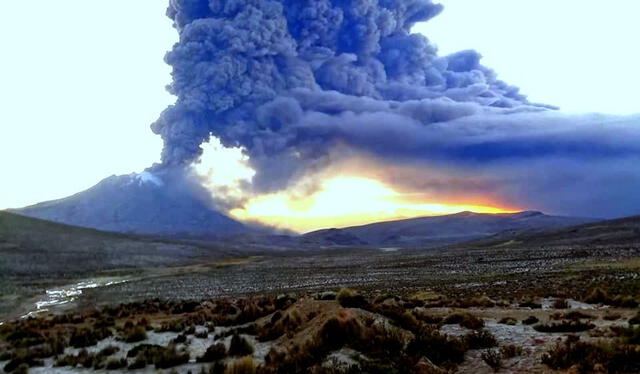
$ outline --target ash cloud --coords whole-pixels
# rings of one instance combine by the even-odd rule
[[[202,143],[215,136],[227,147],[243,147],[256,174],[250,187],[256,192],[272,192],[286,187],[298,178],[328,165],[335,148],[345,146],[383,163],[445,168],[474,177],[481,171],[485,174],[483,185],[502,191],[504,197],[527,202],[555,188],[553,180],[564,181],[572,174],[579,181],[609,177],[612,169],[621,169],[611,183],[640,187],[638,171],[626,168],[640,157],[640,133],[637,118],[619,120],[589,116],[573,117],[557,114],[552,107],[529,103],[517,88],[499,80],[495,72],[480,64],[481,54],[471,50],[440,57],[435,46],[425,36],[410,33],[413,25],[436,17],[444,8],[430,0],[171,0],[168,12],[181,38],[165,59],[173,68],[173,82],[168,89],[178,98],[175,104],[166,109],[151,128],[164,139],[163,167],[185,167],[199,160]],[[570,213],[579,203],[549,206],[551,211]],[[602,201],[624,194],[598,190]],[[603,167],[588,167],[592,161]],[[640,210],[637,200],[632,208]]]

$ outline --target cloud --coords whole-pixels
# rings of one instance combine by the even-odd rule
[[[165,59],[173,68],[173,82],[168,89],[177,96],[176,104],[166,109],[151,128],[164,139],[163,167],[185,167],[201,159],[201,145],[213,136],[229,147],[242,147],[256,173],[249,188],[254,193],[276,192],[353,154],[363,155],[381,164],[408,167],[428,179],[428,171],[439,170],[441,188],[495,196],[509,203],[563,213],[612,216],[640,211],[640,201],[628,193],[640,185],[637,164],[640,153],[640,130],[638,117],[570,116],[555,112],[552,107],[529,103],[517,88],[499,80],[495,72],[481,64],[481,55],[471,49],[442,57],[425,36],[410,33],[414,24],[436,17],[444,8],[430,0],[172,0],[168,12],[181,38]],[[415,178],[409,178],[394,184],[407,184]]]

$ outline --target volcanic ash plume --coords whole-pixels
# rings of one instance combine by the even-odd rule
[[[476,114],[542,110],[527,102],[517,89],[497,79],[494,72],[480,64],[480,55],[474,51],[465,51],[439,58],[435,47],[424,36],[410,33],[413,24],[431,19],[442,11],[442,6],[427,0],[171,0],[168,12],[181,38],[165,59],[173,68],[173,82],[168,89],[177,97],[177,102],[165,110],[152,129],[163,137],[165,144],[161,160],[165,166],[191,165],[202,154],[201,144],[213,136],[229,147],[242,147],[249,157],[251,165],[256,171],[252,186],[258,191],[272,191],[283,187],[293,178],[322,165],[335,145],[347,145],[375,154],[383,151],[387,144],[381,144],[378,134],[384,134],[385,142],[400,142],[430,125]]]
[[[497,79],[495,72],[481,65],[479,53],[470,50],[439,57],[436,48],[423,35],[410,33],[413,25],[437,16],[443,8],[429,0],[171,0],[168,13],[181,37],[165,60],[173,67],[173,82],[168,89],[178,98],[151,127],[164,138],[163,167],[187,167],[200,161],[201,145],[213,136],[227,147],[241,148],[255,174],[242,193],[251,196],[281,190],[354,156],[365,158],[387,171],[379,177],[406,191],[415,191],[448,200],[453,186],[459,196],[491,196],[505,205],[570,215],[615,216],[640,213],[640,199],[635,191],[640,187],[640,117],[619,117],[599,115],[565,115],[545,106],[532,104],[514,88]],[[405,169],[402,179],[392,177]],[[225,200],[227,208],[237,203]]]

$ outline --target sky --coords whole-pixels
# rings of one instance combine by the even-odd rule
[[[91,186],[108,175],[138,172],[160,160],[161,139],[148,129],[166,106],[176,100],[163,89],[171,80],[170,69],[162,59],[178,37],[165,13],[165,2],[154,0],[96,2],[81,0],[58,2],[40,1],[10,2],[3,5],[4,14],[14,14],[0,24],[4,58],[0,62],[0,209],[27,205],[76,193]],[[498,77],[521,88],[531,101],[553,104],[570,113],[603,113],[625,115],[639,112],[635,91],[640,85],[640,75],[635,72],[640,63],[640,52],[634,47],[640,27],[633,18],[640,8],[635,0],[614,0],[603,6],[600,0],[575,0],[444,0],[445,11],[433,20],[413,29],[424,34],[438,46],[441,55],[472,48],[484,55],[483,64],[498,72]],[[314,201],[365,189],[375,195],[374,201],[396,200],[399,192],[376,176],[364,177],[335,173],[327,178]],[[480,210],[514,210],[521,207],[487,199],[449,202],[445,209],[430,206],[431,211],[444,213],[473,206]],[[235,173],[247,177],[239,152],[220,152],[208,163],[237,165],[227,171],[217,171],[218,180]],[[234,216],[257,215],[277,199],[297,200],[274,193],[269,196],[258,196],[241,211],[232,212]],[[437,201],[408,203],[404,200],[394,205],[396,211]],[[385,218],[386,204],[373,211],[360,213]],[[279,217],[291,217],[293,211],[280,212],[272,207]],[[345,224],[354,222],[345,218]]]

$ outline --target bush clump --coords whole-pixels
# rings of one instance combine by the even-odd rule
[[[528,317],[521,322],[525,325],[533,325],[539,322],[539,320],[537,317],[533,316],[530,316]]]
[[[608,344],[600,343],[588,343],[580,341],[578,336],[569,336],[564,343],[559,343],[542,356],[542,363],[556,370],[565,370],[571,367],[575,367],[579,373],[588,373],[593,371],[595,367],[599,366],[604,368],[609,373],[619,373],[636,372],[640,371],[640,351],[635,347],[619,343]]]
[[[189,354],[186,352],[178,352],[174,345],[169,345],[168,347],[164,347],[156,345],[142,344],[133,348],[127,353],[127,357],[136,359],[129,367],[131,369],[142,368],[149,364],[154,364],[157,369],[165,369],[184,364],[189,362]]]
[[[523,354],[523,348],[520,346],[515,345],[511,344],[501,346],[500,351],[501,353],[503,358],[508,359],[515,357],[520,356]]]
[[[445,365],[458,364],[463,362],[467,347],[463,341],[457,338],[447,336],[432,328],[425,328],[418,334],[409,343],[406,350],[408,354],[413,356],[426,357],[436,365],[440,366]]]
[[[251,357],[247,356],[240,359],[234,362],[227,367],[224,374],[255,374],[257,369],[256,365]]]
[[[534,329],[539,332],[552,333],[564,332],[565,333],[572,333],[586,331],[595,328],[595,324],[584,322],[577,320],[565,320],[560,322],[553,322],[545,324],[538,324],[534,326]]]
[[[567,309],[569,308],[569,304],[567,300],[563,298],[559,298],[555,300],[552,305],[554,309]]]
[[[242,356],[251,355],[254,351],[253,346],[243,337],[237,334],[234,334],[231,339],[229,350],[229,354],[233,356]]]
[[[212,362],[224,359],[227,355],[227,351],[225,345],[220,343],[209,346],[203,356],[197,358],[196,361],[199,363],[208,362]]]
[[[142,341],[147,339],[146,328],[138,325],[125,330],[122,335],[121,339],[128,343],[134,343]]]
[[[495,347],[498,345],[498,341],[492,333],[486,330],[477,330],[479,331],[474,331],[465,335],[464,340],[470,349],[483,349]]]
[[[517,321],[515,318],[511,317],[505,317],[501,319],[500,319],[499,323],[502,324],[510,325],[512,326],[517,325]]]
[[[366,307],[368,303],[366,299],[360,294],[356,291],[348,288],[343,288],[337,293],[336,299],[340,305],[346,308],[362,308]]]
[[[486,364],[492,368],[494,372],[498,372],[502,367],[502,358],[501,353],[497,350],[489,349],[482,352],[481,357]]]
[[[443,321],[444,324],[458,324],[462,327],[474,330],[478,330],[484,328],[484,322],[482,319],[465,312],[456,312],[447,316]]]

